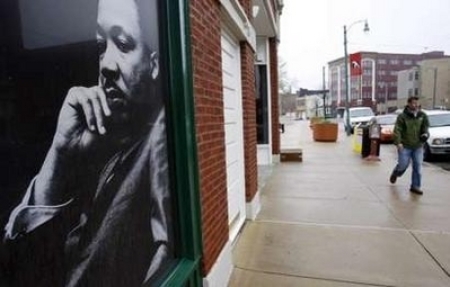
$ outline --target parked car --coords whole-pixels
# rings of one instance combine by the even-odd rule
[[[440,155],[450,155],[450,111],[438,110],[423,110],[428,116],[430,124],[429,132],[430,136],[424,146],[424,158],[427,162]]]
[[[343,117],[344,121],[344,125],[346,130],[350,129],[351,133],[353,133],[354,129],[355,126],[361,124],[366,124],[375,116],[373,110],[369,107],[351,107],[353,108],[349,108],[349,126],[347,126],[347,121],[346,123],[347,115],[347,111],[344,111]]]
[[[385,115],[380,115],[376,116],[376,120],[379,125],[380,125],[381,129],[380,140],[383,143],[393,142],[393,134],[395,123],[397,118],[397,114],[387,114]]]

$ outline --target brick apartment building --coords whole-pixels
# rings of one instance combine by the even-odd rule
[[[254,219],[260,208],[257,165],[278,162],[280,151],[277,47],[279,40],[279,20],[283,5],[283,0],[205,0],[185,1],[141,0],[155,7],[138,13],[153,13],[144,19],[150,19],[151,27],[141,27],[148,37],[143,36],[160,55],[159,70],[166,115],[168,156],[172,213],[168,215],[174,231],[173,254],[175,260],[166,269],[162,281],[158,281],[158,286],[226,286],[233,270],[232,245],[246,221]],[[99,84],[99,69],[98,44],[96,39],[97,1],[69,1],[45,0],[27,3],[22,1],[6,0],[0,4],[0,83],[0,140],[2,155],[0,179],[2,185],[0,223],[3,230],[13,208],[19,202],[33,177],[39,170],[52,139],[59,112],[67,91],[74,86],[91,87]],[[119,46],[124,58],[127,51],[118,39],[103,44]],[[7,260],[0,264],[10,273],[15,273]],[[133,2],[111,1],[112,5],[138,5]],[[0,286],[5,274],[0,269]],[[134,268],[134,262],[129,262],[130,270]],[[113,9],[115,14],[124,9]],[[127,47],[134,50],[135,44]]]
[[[391,112],[397,108],[397,75],[399,71],[406,70],[418,65],[420,61],[428,59],[437,59],[445,57],[444,52],[436,51],[419,54],[407,54],[385,53],[370,52],[362,51],[361,56],[362,76],[349,76],[350,95],[349,98],[350,102],[350,106],[366,106],[371,107],[377,112],[386,112],[387,106]],[[345,76],[344,57],[328,62],[329,80],[329,89],[333,108],[344,107],[346,98]]]
[[[418,63],[419,65],[408,70],[400,71],[398,78],[398,99],[399,103],[404,103],[409,96],[414,95],[420,96],[420,102],[422,107],[426,109],[450,109],[450,60],[449,56],[444,58],[424,60]]]

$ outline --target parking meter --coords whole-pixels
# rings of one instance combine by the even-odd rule
[[[380,142],[381,132],[381,126],[377,123],[376,118],[373,118],[369,123],[369,130],[370,146],[370,150],[369,155],[364,159],[374,161],[379,161]]]
[[[378,125],[375,119],[374,121],[372,121],[369,127],[369,135],[370,139],[380,139],[381,133],[381,128],[379,124]]]

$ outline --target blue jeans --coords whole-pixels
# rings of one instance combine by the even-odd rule
[[[396,176],[401,177],[409,166],[410,161],[412,161],[412,168],[413,168],[411,180],[411,187],[415,188],[420,189],[421,185],[421,180],[422,174],[421,174],[423,158],[423,147],[413,149],[409,148],[404,148],[398,151],[398,162],[393,172]]]

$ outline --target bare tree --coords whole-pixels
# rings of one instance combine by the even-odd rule
[[[297,96],[295,92],[296,91],[292,91],[292,87],[294,83],[294,80],[290,79],[286,70],[286,63],[283,59],[279,58],[278,72],[279,78],[279,92],[280,100],[281,114],[292,113],[296,111],[296,102]]]

